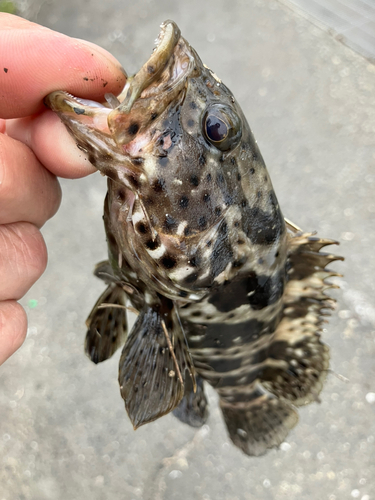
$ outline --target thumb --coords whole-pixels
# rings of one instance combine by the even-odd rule
[[[15,118],[28,116],[43,110],[43,98],[49,93],[55,90],[63,90],[78,96],[95,100],[102,101],[105,93],[119,94],[123,88],[126,80],[125,72],[118,61],[105,50],[91,43],[69,37],[12,15],[0,13],[0,44],[1,50],[0,83],[2,98],[0,102],[0,118]]]

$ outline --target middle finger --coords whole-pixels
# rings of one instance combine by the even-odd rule
[[[0,134],[0,224],[7,224],[21,221],[30,222],[40,227],[57,212],[61,199],[61,190],[56,177],[43,167],[30,149],[24,144],[4,134]]]

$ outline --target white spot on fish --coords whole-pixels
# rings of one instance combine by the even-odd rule
[[[142,220],[146,225],[146,221],[145,221],[143,212],[133,212],[132,217],[133,226],[134,225],[138,222]]]
[[[180,236],[182,235],[184,230],[187,225],[187,221],[184,221],[180,223],[177,229],[176,234]]]
[[[148,158],[146,157],[144,162],[142,166],[147,175],[150,176],[155,173],[155,162],[151,159],[153,158]]]
[[[163,243],[159,247],[154,250],[146,249],[149,255],[154,259],[158,259],[163,256],[166,250],[166,248]]]
[[[170,278],[174,280],[174,281],[178,281],[182,280],[187,276],[193,272],[193,268],[192,267],[188,267],[182,266],[184,267],[179,267],[173,270],[173,272],[169,273]]]
[[[195,300],[196,301],[201,299],[201,297],[199,295],[195,294],[190,294],[189,297],[191,300]]]

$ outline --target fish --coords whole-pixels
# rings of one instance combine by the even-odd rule
[[[106,95],[106,103],[85,100],[61,90],[48,94],[44,103],[58,115],[89,160],[109,180],[104,206],[104,219],[109,259],[96,265],[94,274],[108,285],[88,317],[85,352],[94,363],[104,362],[122,347],[119,365],[120,392],[134,430],[171,412],[184,423],[196,427],[204,425],[208,417],[208,403],[204,388],[207,382],[217,391],[222,414],[231,441],[247,455],[258,456],[281,444],[298,421],[298,407],[318,400],[329,368],[329,348],[321,339],[323,319],[335,305],[326,290],[337,286],[325,280],[340,274],[326,268],[330,263],[343,258],[321,250],[336,242],[302,230],[283,216],[261,153],[237,100],[216,74],[203,64],[197,53],[182,36],[177,24],[169,20],[163,23],[150,58],[134,76],[129,77],[120,96]],[[136,312],[136,321],[128,332],[128,311]]]

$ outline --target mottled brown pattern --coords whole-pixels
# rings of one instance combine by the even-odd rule
[[[140,313],[121,354],[119,380],[127,411],[136,428],[173,410],[181,420],[194,426],[202,425],[208,417],[202,379],[216,387],[231,440],[248,455],[260,455],[270,448],[279,445],[299,418],[295,407],[317,399],[328,367],[328,349],[320,340],[321,310],[332,305],[324,293],[325,279],[335,273],[324,272],[325,265],[337,258],[320,252],[322,246],[333,243],[301,232],[289,224],[287,228],[262,157],[244,115],[229,89],[203,64],[172,21],[163,24],[156,48],[150,59],[128,83],[114,108],[109,105],[94,107],[63,92],[56,92],[47,97],[46,103],[57,112],[93,165],[108,177],[108,191],[103,212],[110,260],[97,275],[107,282],[108,288],[96,305],[88,320],[86,351],[95,363],[107,359],[126,337],[125,301]],[[111,302],[113,311],[99,308],[103,300]],[[108,97],[108,103],[116,103],[116,98]]]

